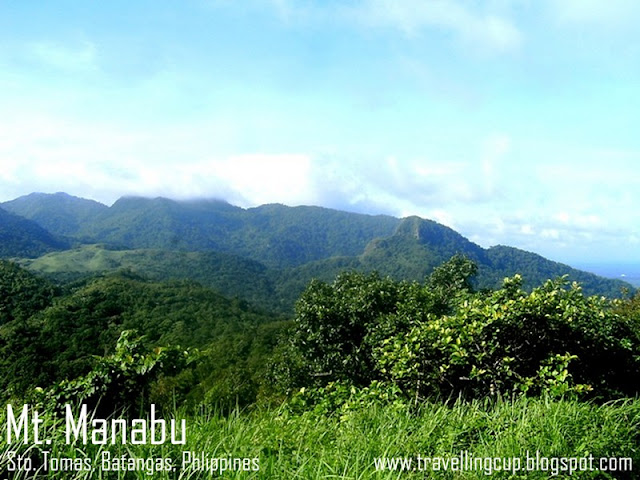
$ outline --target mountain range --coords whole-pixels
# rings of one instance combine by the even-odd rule
[[[0,204],[0,257],[13,259],[34,272],[65,282],[124,268],[156,280],[188,278],[212,287],[227,296],[238,297],[272,311],[289,312],[296,298],[313,277],[328,281],[344,270],[376,271],[397,279],[422,280],[438,265],[457,254],[471,258],[478,266],[476,288],[496,288],[506,276],[522,273],[527,287],[538,285],[547,279],[563,275],[582,284],[585,293],[618,296],[624,288],[633,289],[625,282],[599,277],[512,247],[498,246],[484,249],[450,228],[433,221],[416,217],[399,218],[358,214],[311,206],[291,207],[275,204],[244,209],[216,199],[178,201],[165,198],[122,197],[111,206],[62,193],[50,194],[35,193]]]

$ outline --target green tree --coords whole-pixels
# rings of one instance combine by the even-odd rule
[[[334,381],[346,381],[363,387],[384,376],[375,357],[375,353],[384,339],[396,336],[400,338],[410,329],[417,316],[424,319],[428,315],[440,315],[453,309],[455,304],[471,293],[470,277],[476,272],[475,264],[464,257],[456,256],[435,270],[425,283],[397,281],[374,273],[366,274],[351,272],[340,274],[333,283],[329,284],[315,280],[311,282],[296,305],[296,315],[291,345],[287,353],[282,353],[286,366],[279,369],[281,377],[289,377],[285,382],[294,386],[321,385]]]
[[[503,289],[487,294],[476,295],[459,304],[454,313],[439,316],[422,314],[418,309],[412,316],[411,327],[406,334],[389,337],[383,340],[375,353],[379,368],[386,373],[388,379],[408,393],[421,397],[436,395],[445,397],[462,395],[474,397],[519,392],[530,394],[547,393],[588,393],[606,398],[637,394],[640,381],[640,331],[636,320],[616,313],[613,303],[600,297],[585,297],[577,284],[567,285],[565,279],[550,281],[529,293],[522,290],[520,276],[506,279]]]
[[[163,374],[175,374],[183,369],[189,359],[189,353],[177,347],[157,348],[150,350],[144,346],[143,338],[137,336],[136,331],[126,330],[121,333],[113,353],[103,357],[97,356],[93,358],[93,367],[87,374],[71,380],[63,380],[46,389],[37,389],[39,399],[55,409],[60,409],[66,404],[87,404],[91,410],[99,412],[105,416],[118,411],[144,406],[149,401],[151,385]]]
[[[329,381],[348,379],[358,384],[368,384],[375,375],[371,353],[371,347],[365,340],[375,327],[381,315],[392,312],[397,308],[401,287],[398,283],[388,278],[381,278],[377,273],[365,274],[351,272],[339,275],[332,285],[313,280],[296,305],[295,332],[293,336],[293,347],[299,354],[306,365],[310,375],[316,382],[325,383]]]
[[[624,302],[585,296],[577,284],[568,284],[566,278],[551,280],[530,292],[524,291],[520,275],[505,279],[501,290],[472,292],[470,280],[476,269],[474,263],[457,255],[435,270],[424,284],[399,282],[373,274],[366,275],[354,273],[340,275],[332,284],[312,281],[298,303],[291,345],[280,354],[287,367],[279,370],[289,387],[320,387],[337,384],[366,387],[375,382],[390,383],[412,398],[464,396],[468,398],[502,394],[588,394],[607,399],[640,392],[640,326],[636,299]]]

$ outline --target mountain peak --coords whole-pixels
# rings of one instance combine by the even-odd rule
[[[109,208],[105,205],[95,201],[73,196],[64,192],[50,193],[35,192],[0,204],[7,211],[33,221],[52,233],[60,235],[72,235],[76,233],[82,224],[93,219]]]

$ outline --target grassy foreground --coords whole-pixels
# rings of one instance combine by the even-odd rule
[[[7,445],[6,409],[2,414],[2,432],[0,478],[116,479],[239,478],[246,479],[394,479],[433,478],[456,479],[505,478],[541,479],[546,478],[614,479],[640,478],[640,400],[631,400],[599,405],[574,401],[520,398],[512,401],[456,403],[448,406],[439,403],[425,404],[417,412],[395,405],[379,406],[324,415],[313,412],[295,413],[285,407],[223,416],[215,412],[205,412],[187,417],[186,445],[91,445],[65,444],[63,422],[46,419],[44,438],[52,438],[52,445]],[[432,463],[427,471],[399,471],[375,471],[380,457],[410,457],[415,468],[418,454],[423,458],[429,457],[462,458],[498,457],[506,459],[520,458],[522,470],[526,467],[528,451],[530,456],[556,457],[556,463],[538,462],[536,471],[505,472],[493,471],[492,467],[471,470],[448,463],[449,471],[445,471],[445,465]],[[630,472],[576,471],[569,477],[567,469],[562,470],[561,457],[590,458],[596,458],[625,457],[631,459],[634,469]],[[113,462],[129,462],[131,458],[140,458],[138,470],[114,471]],[[182,466],[184,451],[189,451],[201,462],[197,469]],[[16,468],[20,454],[31,461],[31,472]],[[162,459],[167,459],[175,469],[162,471]],[[43,471],[43,451],[48,451],[48,471]],[[107,469],[103,461],[107,454],[111,460]]]

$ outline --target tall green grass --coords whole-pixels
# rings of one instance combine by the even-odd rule
[[[376,472],[375,459],[380,457],[457,456],[464,452],[475,457],[524,457],[526,452],[551,457],[627,457],[632,459],[636,471],[611,473],[597,472],[577,472],[571,477],[562,473],[553,478],[604,479],[640,479],[640,400],[629,400],[601,405],[574,401],[519,398],[515,400],[460,402],[451,404],[427,403],[416,409],[381,405],[340,414],[322,415],[312,412],[296,413],[285,407],[224,415],[214,409],[187,415],[187,445],[65,445],[64,428],[60,420],[46,419],[46,430],[53,440],[50,446],[6,445],[6,421],[2,413],[0,478],[27,479],[39,477],[70,480],[83,479],[175,479],[216,478],[218,474],[180,468],[183,451],[188,450],[214,458],[259,458],[259,471],[225,471],[219,476],[234,479],[403,479],[429,478],[460,479],[511,478],[544,479],[553,477],[549,471],[523,472],[517,475],[498,471],[489,476],[485,471],[445,472],[406,472],[394,471]],[[52,457],[91,458],[95,467],[93,472],[35,472],[9,472],[7,456],[10,449],[33,459],[35,467],[41,463],[43,450],[49,450]],[[101,471],[101,457],[106,450],[114,457],[123,455],[145,459],[162,457],[171,458],[177,467],[175,471],[149,474],[144,470],[131,472]],[[182,418],[182,412],[175,412],[176,418]]]

